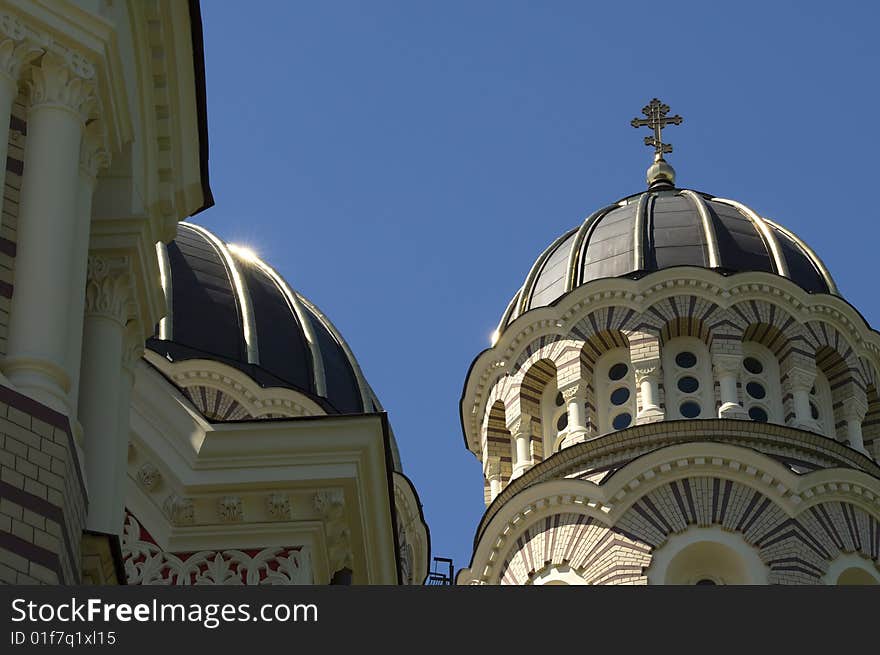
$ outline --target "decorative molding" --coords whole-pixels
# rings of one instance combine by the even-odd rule
[[[216,361],[196,359],[171,362],[148,348],[143,357],[170,379],[186,394],[208,419],[227,420],[234,418],[247,418],[313,416],[326,416],[326,411],[306,396],[289,389],[277,387],[263,388],[237,369]],[[201,398],[202,388],[211,393],[211,402],[206,404]],[[240,409],[234,407],[230,410],[235,416],[225,414],[231,403],[236,403]],[[219,414],[209,409],[221,405],[224,409]],[[218,393],[227,397],[218,399],[213,396]]]
[[[137,479],[142,488],[149,492],[157,490],[162,482],[162,477],[161,473],[155,465],[148,461],[140,467],[137,472]]]
[[[272,493],[267,498],[267,510],[271,518],[278,520],[290,520],[292,513],[289,495],[281,493]]]
[[[43,48],[32,42],[28,37],[28,31],[22,22],[16,17],[3,12],[0,16],[0,73],[5,75],[17,84],[23,67],[43,53]]]
[[[201,551],[190,554],[175,554],[161,550],[133,516],[127,515],[122,540],[122,552],[128,584],[157,585],[285,585],[313,584],[310,550],[307,546],[265,548],[257,551],[228,550],[218,551]]]
[[[221,497],[218,502],[218,514],[221,521],[228,522],[237,522],[243,520],[243,514],[242,501],[240,497],[233,495]]]
[[[172,524],[177,526],[186,525],[190,525],[194,523],[194,504],[192,499],[188,498],[182,498],[173,494],[167,497],[163,504],[163,510]]]
[[[313,505],[324,521],[327,538],[327,549],[331,575],[344,568],[353,569],[353,556],[350,530],[345,519],[344,493],[341,489],[318,490],[313,499]]]

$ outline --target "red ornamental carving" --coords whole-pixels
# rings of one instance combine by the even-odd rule
[[[123,556],[128,584],[192,585],[312,584],[312,578],[308,549],[301,546],[235,550],[184,552],[169,553],[162,550],[151,535],[131,514],[127,512],[122,544]]]

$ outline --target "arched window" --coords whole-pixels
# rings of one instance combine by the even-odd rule
[[[667,419],[715,418],[715,407],[710,357],[706,344],[696,337],[677,337],[667,342],[663,348],[663,362]]]
[[[810,409],[812,418],[818,423],[821,433],[832,438],[836,438],[835,421],[833,408],[831,388],[827,378],[821,370],[817,370],[814,384],[810,392]]]
[[[653,552],[652,561],[646,572],[649,585],[744,585],[766,584],[769,568],[762,562],[757,549],[746,542],[740,533],[731,532],[716,525],[709,527],[691,526],[683,532],[675,534]]]
[[[594,366],[594,384],[600,432],[604,433],[627,428],[634,423],[636,414],[635,376],[630,360],[629,349],[620,347],[607,351],[599,358]]]
[[[743,357],[741,377],[743,390],[743,406],[752,420],[762,422],[783,423],[783,409],[779,365],[775,355],[765,346],[755,342],[748,341],[743,343]]]

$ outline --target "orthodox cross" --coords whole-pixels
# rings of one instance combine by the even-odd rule
[[[631,120],[631,125],[636,128],[646,126],[654,131],[654,135],[644,137],[644,144],[655,148],[655,159],[663,159],[663,153],[672,153],[672,145],[663,143],[662,138],[662,131],[668,124],[679,125],[684,121],[680,115],[669,117],[665,116],[670,110],[669,106],[661,103],[660,99],[654,98],[643,108],[642,113],[648,118],[644,119],[635,118]]]

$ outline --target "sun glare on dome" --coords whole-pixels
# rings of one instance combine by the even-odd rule
[[[246,261],[251,262],[255,262],[259,260],[259,256],[252,248],[245,246],[234,244],[228,244],[228,248],[237,255]]]

